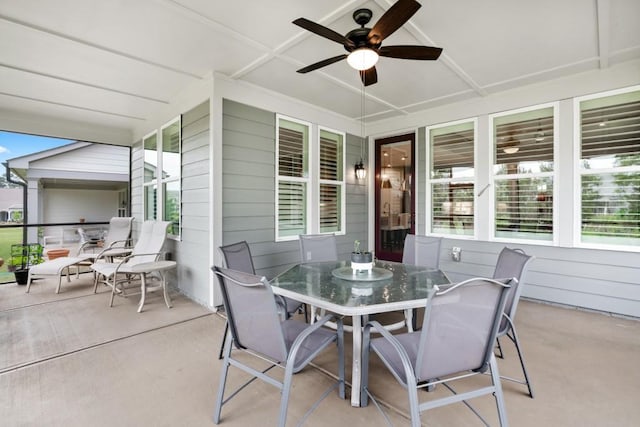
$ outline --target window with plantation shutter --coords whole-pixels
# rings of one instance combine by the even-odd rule
[[[596,97],[578,99],[579,128],[580,214],[580,243],[592,245],[640,246],[640,90],[636,90]]]
[[[492,116],[493,147],[494,237],[499,238],[550,241],[554,239],[553,226],[555,158],[554,148],[555,106],[545,107]]]
[[[277,178],[276,197],[276,240],[284,240],[296,238],[300,234],[307,234],[307,217],[309,174],[309,138],[310,124],[278,116],[277,123],[277,167],[276,174]]]
[[[462,123],[440,126],[429,129],[430,175],[429,185],[431,192],[430,204],[431,218],[431,232],[435,234],[474,236],[474,194],[475,172],[474,164],[475,126],[475,120]]]
[[[320,128],[319,137],[319,199],[319,229],[320,233],[340,233],[344,231],[344,220],[343,215],[344,197],[344,134],[326,129]]]

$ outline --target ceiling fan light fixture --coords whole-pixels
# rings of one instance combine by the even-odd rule
[[[379,58],[379,56],[377,52],[369,48],[358,48],[353,51],[348,55],[347,60],[348,64],[353,68],[360,71],[368,70],[376,64]]]

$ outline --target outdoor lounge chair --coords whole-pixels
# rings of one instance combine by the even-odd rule
[[[496,402],[500,425],[506,427],[508,423],[500,378],[493,348],[504,308],[511,278],[499,281],[476,277],[449,287],[441,291],[434,287],[428,297],[421,331],[392,335],[374,320],[365,326],[363,345],[363,379],[363,404],[370,396],[378,409],[386,416],[368,389],[367,374],[370,349],[377,354],[396,380],[407,390],[411,425],[417,427],[421,425],[420,412],[461,401],[478,416],[485,425],[489,425],[474,407],[469,403],[470,399],[483,395],[494,395]],[[432,393],[417,393],[420,388],[427,389],[439,383],[454,394],[435,398]],[[464,391],[458,393],[450,386],[451,382],[465,379],[479,375],[475,381],[465,381]],[[373,330],[383,335],[379,338],[370,339],[370,334]],[[490,385],[482,378],[487,371],[490,375]],[[419,399],[430,395],[430,400]]]
[[[303,417],[302,424],[306,418],[331,391],[337,387],[340,398],[345,399],[345,378],[343,333],[341,319],[335,319],[338,325],[337,332],[328,330],[322,326],[333,316],[327,315],[312,325],[290,318],[282,321],[277,304],[281,301],[276,299],[269,283],[266,278],[232,270],[212,267],[219,280],[229,326],[229,332],[225,343],[223,364],[220,374],[218,393],[213,418],[215,425],[220,422],[222,406],[257,378],[277,387],[280,397],[279,426],[285,426],[293,375],[306,367],[319,354],[333,343],[338,343],[338,379],[319,399]],[[230,365],[245,372],[250,378],[232,392],[225,394]],[[247,395],[248,404],[236,406],[240,411],[246,410],[260,393]],[[284,375],[267,375],[268,370],[275,367],[284,369]],[[264,370],[264,362],[271,366]]]
[[[95,263],[91,265],[91,269],[97,273],[94,282],[94,293],[96,293],[98,284],[101,281],[112,289],[109,307],[112,307],[115,294],[126,296],[125,284],[131,282],[142,274],[140,270],[141,265],[145,263],[152,263],[160,259],[162,252],[162,248],[166,240],[168,228],[172,223],[169,221],[145,221],[142,225],[138,240],[131,253],[118,262],[100,262],[97,258]]]
[[[58,282],[55,293],[59,293],[61,288],[62,276],[66,270],[67,283],[70,281],[70,269],[73,265],[77,268],[76,275],[79,275],[79,265],[91,265],[95,260],[99,258],[112,260],[114,257],[127,255],[132,249],[126,247],[130,235],[133,217],[115,217],[110,220],[109,229],[105,238],[102,250],[98,253],[87,253],[83,252],[85,246],[81,244],[75,257],[61,257],[32,266],[29,270],[26,292],[29,293],[33,278],[47,276],[57,276]]]

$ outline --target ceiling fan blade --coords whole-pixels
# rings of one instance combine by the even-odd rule
[[[349,55],[343,54],[330,58],[326,59],[297,70],[298,73],[306,73],[323,67],[334,63],[346,58]]]
[[[368,38],[369,43],[373,45],[378,45],[387,37],[394,32],[410,19],[421,6],[416,0],[399,0],[389,9],[388,9],[376,23],[369,33]]]
[[[375,66],[372,67],[366,70],[359,71],[361,79],[364,85],[365,86],[367,86],[377,83],[377,72]]]
[[[438,59],[442,51],[442,48],[436,47],[404,45],[396,45],[394,46],[384,46],[379,49],[378,53],[380,56],[403,59],[426,60],[434,60]]]
[[[291,22],[294,24],[300,26],[300,27],[318,35],[336,42],[347,46],[354,47],[354,43],[342,35],[328,28],[304,18],[299,18]]]

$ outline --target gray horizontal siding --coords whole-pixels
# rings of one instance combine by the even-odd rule
[[[257,272],[268,277],[275,276],[300,259],[298,241],[275,243],[275,132],[276,118],[274,113],[228,100],[223,100],[223,245],[243,240],[249,243]],[[346,143],[346,175],[347,215],[346,235],[338,237],[338,249],[341,257],[347,257],[352,250],[354,240],[361,240],[367,248],[367,188],[365,184],[356,182],[353,167],[360,158],[361,138],[347,134]]]
[[[627,252],[531,245],[509,245],[509,247],[519,247],[537,258],[530,264],[523,290],[523,297],[631,316],[640,317],[640,254]],[[440,267],[455,281],[477,276],[492,276],[498,253],[506,244],[471,240],[443,239]],[[462,247],[462,262],[452,262],[450,254],[452,246]]]
[[[210,136],[209,125],[210,121],[209,102],[205,102],[182,115],[182,170],[181,221],[182,225],[181,240],[175,243],[176,247],[176,259],[178,263],[178,282],[180,291],[195,300],[204,304],[209,304],[210,264],[209,242],[211,234],[209,208],[211,193],[209,185],[210,181]]]

